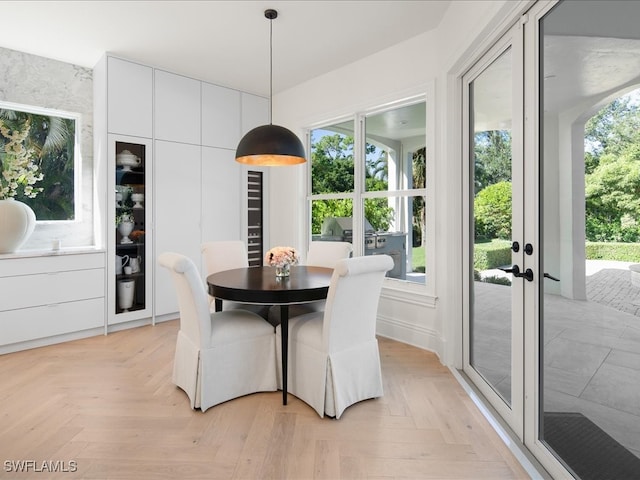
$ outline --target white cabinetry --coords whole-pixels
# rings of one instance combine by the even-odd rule
[[[200,145],[201,122],[201,81],[159,70],[155,70],[154,108],[155,138],[161,140],[166,140]]]
[[[157,256],[166,251],[174,251],[189,256],[202,269],[200,246],[203,241],[245,239],[247,214],[246,187],[246,168],[234,161],[235,149],[242,135],[251,128],[268,122],[268,99],[204,82],[159,69],[143,66],[107,55],[94,69],[96,146],[95,161],[99,168],[97,183],[104,190],[98,202],[98,210],[106,212],[102,231],[96,234],[108,248],[107,271],[107,303],[108,325],[131,323],[137,325],[143,322],[175,318],[178,308],[174,287],[168,272],[157,266]],[[136,211],[136,230],[144,230],[144,244],[122,244],[115,228],[116,215],[121,212],[115,193],[116,187],[131,187],[132,191],[144,194],[144,209]],[[124,311],[118,306],[118,281],[134,278],[116,272],[116,259],[126,255],[139,259],[144,269],[135,276],[137,292],[134,308]],[[145,159],[121,177],[122,169],[115,166],[115,157],[125,149],[132,150],[135,155]]]
[[[128,61],[112,57],[107,57],[107,88],[108,132],[113,133],[151,138],[152,134],[153,88],[153,73],[152,68]]]
[[[202,145],[212,147],[231,149],[235,150],[240,140],[241,124],[241,95],[239,91],[206,83],[202,83]]]
[[[191,258],[200,269],[204,272],[200,248],[202,241],[241,239],[241,165],[235,162],[233,152],[229,150],[207,147],[200,147],[172,142],[156,141],[155,186],[156,203],[155,243],[157,255],[167,251],[178,252]],[[172,279],[168,272],[158,268],[155,277],[155,315],[165,315],[179,311]]]
[[[200,219],[202,202],[201,197],[201,171],[200,146],[157,140],[155,144],[155,209],[156,213],[155,230],[155,247],[156,255],[169,251],[180,253],[189,257],[200,267],[200,248],[201,230]],[[155,315],[162,315],[177,312],[178,308],[174,285],[168,271],[157,266],[155,278]]]
[[[202,147],[202,241],[210,241],[233,240],[242,238],[241,233],[241,199],[242,165],[234,161],[234,151],[216,148]]]
[[[107,55],[94,67],[94,112],[95,122],[94,159],[98,196],[96,207],[103,220],[102,227],[96,234],[97,242],[107,248],[106,272],[106,303],[107,329],[115,324],[135,321],[146,322],[153,317],[152,286],[153,265],[152,248],[153,237],[151,226],[153,201],[152,178],[153,153],[152,149],[154,98],[154,68]],[[125,240],[118,226],[118,218],[124,214],[130,214],[134,220],[134,227],[129,237],[132,241]],[[120,268],[116,268],[117,257],[135,259],[131,273],[127,274]],[[123,308],[129,303],[121,300],[119,293],[125,284],[131,288],[127,294],[136,289],[131,307]],[[138,160],[131,163],[116,160],[122,153]],[[132,196],[133,192],[141,199],[137,206]]]
[[[98,334],[104,332],[105,318],[105,252],[92,252],[90,253],[67,253],[47,256],[37,255],[29,257],[15,255],[11,258],[3,258],[0,276],[0,353],[6,353],[36,346],[54,343],[66,339]]]
[[[107,242],[109,255],[107,288],[108,294],[108,324],[112,325],[129,321],[151,318],[153,313],[152,290],[152,281],[154,266],[152,252],[153,236],[151,226],[152,222],[153,190],[150,186],[152,182],[153,158],[152,141],[148,139],[119,135],[108,135],[108,163],[109,169],[107,211]],[[132,225],[127,229],[120,225],[127,219],[131,220]],[[137,161],[125,161],[133,156]],[[132,267],[130,271],[123,267]],[[120,266],[116,264],[122,259]]]

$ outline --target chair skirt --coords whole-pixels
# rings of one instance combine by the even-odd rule
[[[183,332],[178,332],[172,380],[174,384],[185,391],[190,400],[191,408],[200,408],[203,412],[213,406],[238,397],[257,392],[277,390],[276,370],[275,337],[273,333],[248,338],[202,350],[195,346]]]
[[[223,402],[252,393],[277,390],[276,376],[275,343],[274,333],[265,336],[246,339],[232,344],[225,344],[201,351],[200,374],[201,389],[200,394],[202,411]]]
[[[288,391],[312,407],[320,417],[327,415],[339,419],[346,408],[360,401],[383,396],[383,389],[378,344],[376,340],[360,344],[356,347],[336,352],[326,352],[321,343],[322,311],[292,318],[289,324]],[[276,348],[278,364],[281,365],[282,351],[280,325],[276,329]],[[282,377],[278,369],[278,387],[282,389]]]

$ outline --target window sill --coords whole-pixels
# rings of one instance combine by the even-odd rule
[[[436,308],[437,297],[430,292],[426,286],[419,284],[386,278],[382,291],[381,297],[387,299],[432,308]]]

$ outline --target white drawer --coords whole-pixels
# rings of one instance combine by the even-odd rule
[[[104,326],[105,311],[104,306],[104,298],[97,298],[88,300],[16,310],[0,312],[0,345],[7,345],[19,342],[85,330]]]
[[[105,256],[104,252],[96,252],[94,253],[63,253],[55,255],[47,255],[17,258],[4,258],[0,260],[0,277],[6,277],[55,272],[80,270],[84,269],[105,268]]]
[[[105,297],[105,280],[103,267],[98,269],[56,272],[0,278],[0,291],[2,295],[0,299],[0,311],[47,305],[86,299]]]

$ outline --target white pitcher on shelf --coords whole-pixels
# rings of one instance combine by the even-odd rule
[[[123,267],[124,267],[129,263],[130,259],[129,255],[126,255],[122,256],[116,255],[116,260],[115,258],[116,264],[116,275],[119,275],[123,273]]]
[[[141,265],[142,261],[141,256],[136,256],[138,257],[134,257],[130,258],[130,264],[132,271],[132,273],[136,273],[140,272],[141,268]]]

